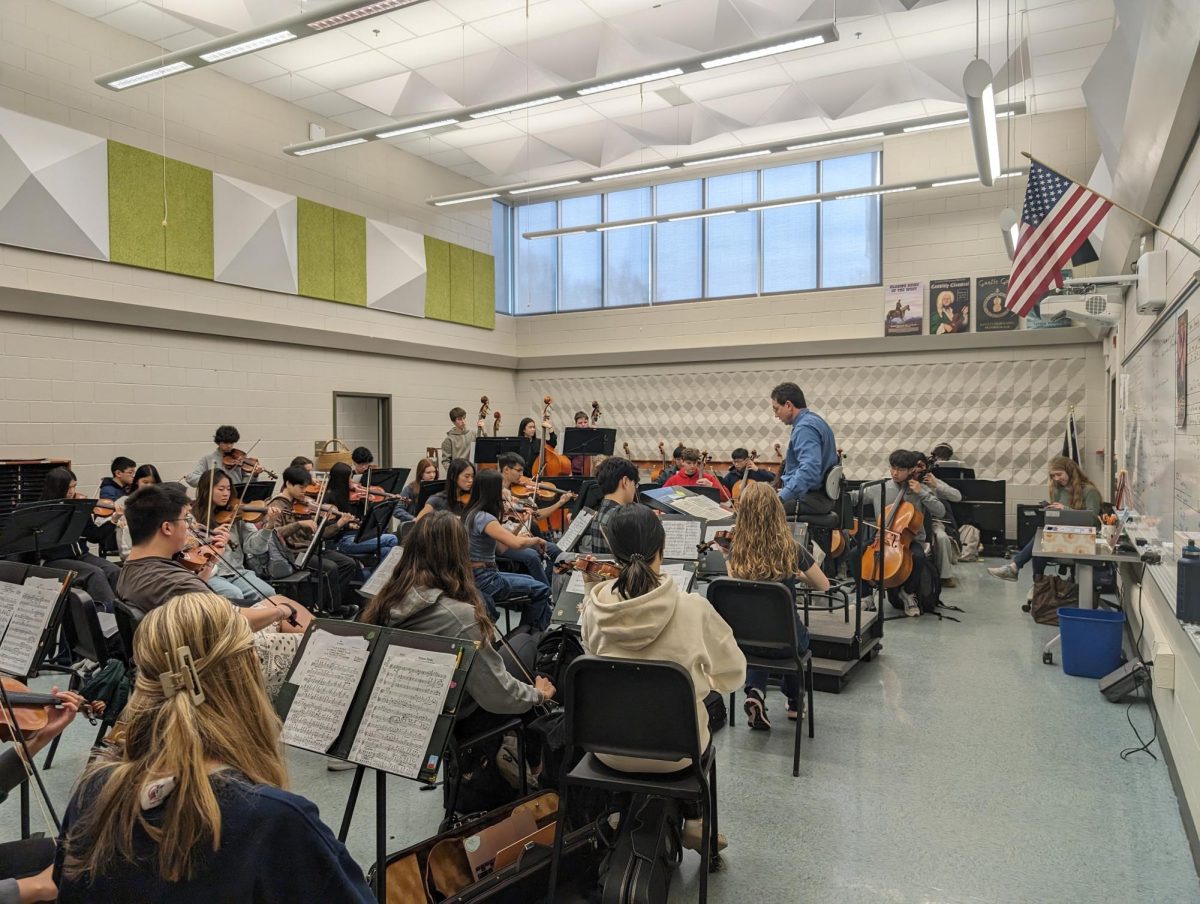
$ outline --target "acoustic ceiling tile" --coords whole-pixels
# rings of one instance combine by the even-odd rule
[[[527,39],[531,41],[553,35],[560,35],[600,21],[600,17],[580,0],[553,0],[530,6],[528,18],[523,6],[497,15],[472,19],[475,28],[499,45],[508,47],[519,53]]]
[[[463,20],[449,11],[435,0],[428,0],[400,10],[394,15],[398,22],[408,30],[419,36],[426,36],[448,29],[457,28],[463,24]]]
[[[611,34],[615,34],[607,25],[598,22],[543,38],[530,41],[527,48],[523,45],[512,49],[546,72],[570,82],[589,80],[598,74],[601,43]]]
[[[123,6],[98,18],[100,22],[150,42],[154,42],[171,35],[189,30],[189,24],[155,6],[140,3]]]
[[[395,74],[403,68],[381,50],[369,50],[357,54],[300,70],[300,74],[312,81],[334,90],[340,90],[345,87],[363,83]]]
[[[398,74],[343,88],[341,94],[388,116],[402,118],[443,110],[453,110],[456,106],[455,100],[414,72],[403,72]]]
[[[334,91],[325,91],[327,92],[295,101],[298,106],[324,117],[333,117],[346,114],[361,109],[361,105],[357,102]]]
[[[217,63],[211,67],[214,71],[244,82],[253,83],[286,74],[287,70],[255,54],[248,54],[243,56]]]
[[[415,38],[388,45],[379,51],[409,70],[457,60],[461,66],[463,58],[499,50],[500,46],[471,26],[463,26],[435,36]],[[398,67],[393,66],[393,71],[398,71]]]
[[[280,76],[255,83],[254,87],[285,100],[294,101],[326,92],[324,87],[292,73],[288,73]]]
[[[367,49],[366,45],[339,29],[257,51],[257,55],[266,59],[291,71],[297,71],[355,55]]]

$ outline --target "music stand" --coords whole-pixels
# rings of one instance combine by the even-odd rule
[[[423,510],[430,497],[440,492],[446,488],[446,481],[443,479],[431,481],[421,481],[416,510],[418,513]]]
[[[498,462],[500,454],[513,453],[520,455],[524,441],[519,437],[479,437],[475,440],[473,461],[477,464],[485,463],[490,464]]]
[[[405,483],[410,473],[410,469],[404,468],[382,468],[378,469],[370,469],[362,475],[364,479],[362,484],[378,487],[388,493],[399,493]],[[369,485],[366,479],[369,478]]]
[[[75,545],[81,538],[95,504],[94,500],[52,500],[23,505],[14,510],[7,518],[0,533],[0,557],[32,552],[40,562],[44,551]]]
[[[611,456],[614,452],[616,436],[617,432],[615,428],[588,428],[568,427],[564,432],[561,454],[567,456],[582,455],[587,456],[602,455]]]
[[[383,534],[387,533],[395,508],[399,504],[399,500],[388,500],[371,506],[361,520],[360,527],[354,538],[355,543],[368,542],[372,540],[378,540]],[[380,548],[377,541],[377,555]]]
[[[243,504],[250,504],[269,501],[274,496],[275,480],[249,482],[233,488]]]

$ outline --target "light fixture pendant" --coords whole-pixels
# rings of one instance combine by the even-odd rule
[[[974,59],[966,68],[963,79],[964,90],[971,135],[981,183],[989,188],[1001,174],[1001,167],[992,70],[984,59]]]

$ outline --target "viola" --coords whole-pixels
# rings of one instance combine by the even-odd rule
[[[390,493],[383,490],[382,487],[374,486],[366,487],[360,484],[351,483],[350,488],[350,499],[352,503],[357,503],[365,500],[369,497],[373,503],[376,502],[402,498],[400,494]]]
[[[876,527],[883,533],[883,560],[879,560],[879,543],[878,538],[865,548],[861,561],[861,578],[868,583],[874,583],[882,578],[884,588],[890,589],[903,585],[911,575],[913,567],[911,545],[923,525],[925,515],[906,499],[907,490],[905,486],[896,502],[886,508],[887,526],[881,527],[882,518],[876,520]]]
[[[715,546],[727,554],[730,550],[732,545],[734,530],[719,530],[714,533],[713,537],[706,541],[697,545],[697,550],[698,554],[703,554],[711,549]]]
[[[216,511],[213,519],[218,526],[232,523],[236,519],[246,523],[256,523],[264,517],[269,508],[264,504],[247,504],[238,506],[233,509],[225,509]]]
[[[277,479],[277,474],[262,467],[260,461],[256,458],[250,457],[245,451],[234,449],[222,456],[222,465],[227,472],[236,471],[251,475],[259,473],[265,474],[272,479]]]
[[[50,719],[46,707],[62,707],[63,701],[52,694],[32,692],[29,687],[16,679],[5,676],[0,678],[3,683],[16,725],[16,732],[9,718],[7,709],[0,707],[0,741],[14,741],[18,735],[29,738],[45,727]],[[79,710],[90,720],[94,721],[96,715],[103,714],[104,704],[88,702]]]
[[[617,579],[620,575],[621,569],[617,563],[601,561],[589,556],[580,556],[569,562],[556,566],[556,572],[565,573],[574,570],[581,571],[586,575],[598,580]]]

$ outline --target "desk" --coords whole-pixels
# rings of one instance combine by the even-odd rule
[[[1083,609],[1094,609],[1093,568],[1096,563],[1137,563],[1141,561],[1139,554],[1108,550],[1084,555],[1060,554],[1047,554],[1043,548],[1043,531],[1038,531],[1035,536],[1033,553],[1034,557],[1070,562],[1076,566],[1076,579],[1079,589],[1079,607]],[[1045,645],[1043,652],[1043,663],[1053,665],[1053,649],[1060,641],[1060,635],[1056,634],[1054,638]]]

